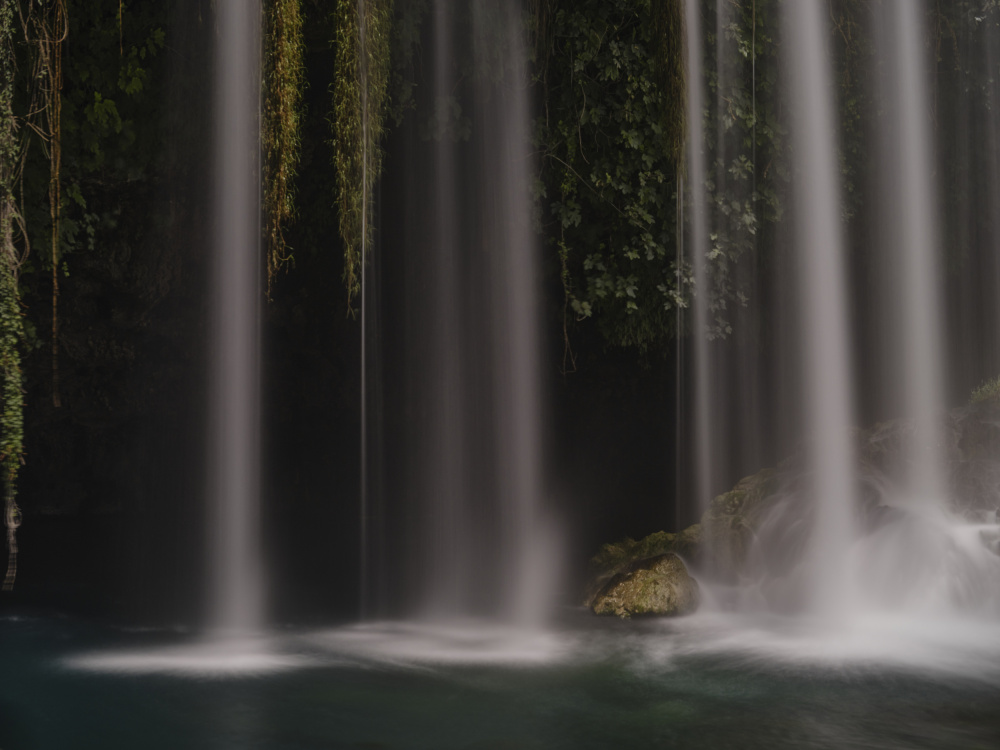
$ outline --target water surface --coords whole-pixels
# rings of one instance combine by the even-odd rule
[[[0,747],[5,748],[657,748],[994,748],[1000,746],[1000,637],[992,649],[981,640],[993,632],[958,633],[950,643],[938,629],[892,638],[892,623],[832,642],[809,627],[761,621],[754,623],[707,615],[670,623],[604,621],[573,611],[559,630],[530,635],[490,625],[462,623],[445,626],[378,624],[235,638],[222,645],[177,630],[122,630],[68,618],[8,617],[0,621]],[[890,641],[906,644],[878,658]]]

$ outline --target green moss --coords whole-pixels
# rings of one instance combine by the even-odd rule
[[[695,610],[699,602],[698,584],[690,577],[684,564],[677,555],[669,553],[634,563],[626,570],[610,579],[592,599],[591,606],[596,615],[614,615],[625,618],[635,615],[662,615],[671,616],[687,614]]]
[[[24,330],[18,286],[18,273],[23,260],[14,246],[14,229],[19,217],[13,191],[18,175],[20,150],[17,135],[17,125],[12,106],[16,64],[13,43],[15,4],[12,0],[0,0],[0,471],[4,488],[4,520],[7,531],[8,565],[2,588],[9,591],[15,582],[17,559],[16,531],[20,524],[20,510],[16,502],[16,480],[23,453],[23,396],[20,349],[24,336]]]
[[[300,156],[302,101],[304,77],[301,0],[268,0],[266,20],[265,70],[265,92],[262,135],[264,158],[264,200],[265,234],[268,246],[267,263],[269,292],[275,274],[291,257],[284,238],[284,229],[294,216],[295,196],[294,183]]]
[[[635,561],[669,553],[692,557],[701,538],[701,525],[694,525],[677,534],[662,531],[651,534],[638,541],[628,538],[603,545],[595,556],[591,560],[591,569],[596,572],[612,572]]]
[[[336,50],[334,75],[332,124],[340,234],[344,243],[344,262],[343,279],[348,291],[349,304],[360,291],[362,265],[372,244],[374,219],[372,193],[382,169],[381,143],[388,104],[388,91],[391,21],[391,1],[385,0],[337,0],[334,11],[335,41]]]
[[[993,403],[1000,402],[1000,375],[994,378],[985,382],[973,390],[970,399],[970,403],[974,404],[983,403]]]

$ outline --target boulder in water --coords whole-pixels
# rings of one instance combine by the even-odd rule
[[[699,585],[689,574],[682,560],[676,554],[669,553],[631,563],[627,569],[614,575],[588,603],[596,614],[611,614],[625,618],[635,615],[674,616],[688,614],[696,610],[700,601]]]
[[[590,577],[586,592],[587,606],[615,575],[627,572],[635,563],[673,552],[689,562],[697,558],[701,537],[701,527],[696,524],[678,533],[656,532],[637,541],[630,538],[602,545],[600,551],[590,560]]]

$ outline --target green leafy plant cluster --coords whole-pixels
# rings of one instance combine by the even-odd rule
[[[679,312],[690,305],[695,292],[690,251],[682,247],[691,190],[705,190],[712,229],[706,261],[710,283],[705,291],[711,315],[710,337],[726,336],[732,331],[732,304],[745,305],[750,291],[738,272],[738,265],[757,262],[755,251],[764,245],[761,232],[782,220],[782,192],[789,175],[783,159],[784,133],[778,113],[776,52],[777,4],[774,0],[745,0],[704,6],[705,47],[701,49],[707,81],[704,122],[708,174],[704,185],[685,184],[685,76],[682,4],[629,0],[567,2],[563,0],[537,0],[531,20],[537,41],[535,65],[545,104],[536,128],[543,169],[538,187],[544,231],[558,253],[568,313],[579,322],[592,319],[608,343],[647,350],[683,333]],[[736,60],[723,71],[718,60]]]
[[[772,0],[744,0],[715,5],[712,30],[706,34],[705,65],[708,88],[704,121],[708,167],[705,188],[710,215],[708,262],[711,287],[708,291],[709,338],[723,338],[731,334],[735,316],[731,304],[743,307],[748,303],[753,266],[772,243],[762,235],[783,219],[782,195],[790,176],[784,157],[785,131],[778,114],[778,65],[775,55],[778,48],[774,30],[779,26],[777,3]]]
[[[537,191],[542,204],[542,228],[558,251],[568,313],[581,320],[593,317],[608,342],[645,348],[674,333],[674,310],[688,306],[693,280],[689,263],[676,257],[676,189],[680,168],[675,147],[684,114],[667,123],[663,114],[671,110],[663,84],[666,69],[677,75],[677,66],[665,67],[657,54],[663,42],[655,36],[649,0],[584,0],[580,2],[550,1],[538,10],[534,21],[539,42],[535,60],[546,106],[536,125],[542,172]]]

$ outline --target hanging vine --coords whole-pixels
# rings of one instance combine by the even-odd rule
[[[15,228],[20,229],[20,217],[14,195],[14,189],[21,167],[18,125],[13,112],[13,94],[16,66],[13,38],[16,0],[0,0],[0,381],[0,466],[2,473],[4,500],[4,516],[8,554],[8,564],[2,587],[5,591],[12,590],[17,570],[17,551],[16,533],[21,521],[20,510],[16,502],[16,480],[23,453],[23,400],[20,351],[24,333],[18,288],[18,275],[25,256],[14,247]]]
[[[61,153],[62,87],[63,81],[62,48],[68,32],[67,14],[64,0],[39,0],[40,11],[31,16],[35,43],[38,51],[35,75],[41,106],[39,110],[42,117],[41,126],[36,128],[47,146],[50,170],[48,195],[49,199],[51,231],[52,327],[51,358],[52,386],[52,402],[54,407],[61,407],[59,379],[59,318],[58,314],[60,249],[61,191]]]
[[[264,210],[267,247],[268,295],[275,275],[291,257],[284,236],[284,228],[294,219],[295,207],[294,181],[299,163],[301,138],[301,108],[304,80],[301,0],[270,0],[267,7],[266,23],[264,120],[262,131],[264,158]]]
[[[337,0],[335,7],[335,61],[332,116],[334,161],[340,234],[344,244],[344,265],[343,278],[348,294],[349,311],[360,288],[361,271],[372,238],[373,203],[371,196],[381,170],[382,159],[381,142],[388,99],[391,16],[391,0]]]

